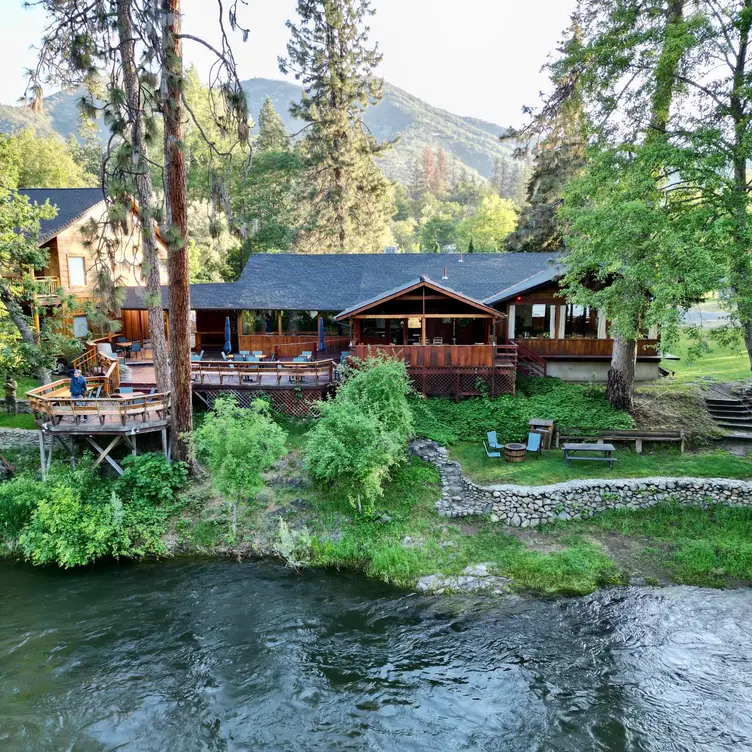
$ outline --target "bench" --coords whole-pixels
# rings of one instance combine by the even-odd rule
[[[609,468],[613,470],[613,463],[617,460],[613,456],[614,449],[613,445],[605,443],[566,443],[563,445],[565,461],[569,464],[573,461],[594,461],[598,462],[603,461],[609,463]],[[583,456],[574,453],[583,451],[586,452],[599,452],[604,456],[595,456],[591,454]]]
[[[574,433],[577,429],[559,430],[556,436],[556,447],[559,448],[561,442],[579,441],[584,442],[609,442],[626,441],[635,442],[635,454],[642,454],[643,442],[649,441],[654,442],[672,442],[680,444],[680,452],[684,454],[685,442],[685,436],[683,431],[659,431],[655,432],[635,430],[609,430]]]

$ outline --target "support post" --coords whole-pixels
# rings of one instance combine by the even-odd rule
[[[45,448],[44,431],[39,428],[40,453],[41,469],[42,480],[45,481],[46,479],[46,465]]]
[[[408,319],[406,318],[402,320],[403,326],[403,344],[404,346],[408,345],[409,336]]]
[[[277,316],[278,320],[278,334],[280,337],[283,335],[282,326],[282,312],[280,309]]]
[[[421,342],[422,346],[427,344],[426,339],[426,320],[425,316],[421,316]]]

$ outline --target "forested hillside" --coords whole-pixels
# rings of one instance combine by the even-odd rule
[[[494,177],[495,161],[512,162],[513,144],[500,142],[499,136],[505,132],[505,127],[473,118],[460,116],[435,107],[393,85],[386,84],[384,100],[365,112],[365,123],[379,141],[399,141],[378,160],[387,176],[408,185],[413,177],[415,164],[421,160],[426,146],[445,149],[449,156],[451,169],[459,175],[463,170],[470,176],[476,174],[490,180]],[[53,130],[64,137],[77,132],[78,113],[75,93],[58,93],[45,99],[44,115],[36,115],[21,107],[0,105],[0,131],[9,132],[31,124],[40,135],[49,135]],[[289,103],[300,98],[300,89],[293,83],[262,78],[253,78],[243,82],[253,119],[257,121],[264,100],[268,95],[289,132],[295,134],[303,128],[303,123],[289,115]]]

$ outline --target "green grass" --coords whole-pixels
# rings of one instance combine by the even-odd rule
[[[487,459],[482,444],[459,443],[450,447],[450,456],[461,463],[464,473],[474,481],[483,484],[505,483],[527,485],[544,485],[577,479],[598,478],[632,478],[662,476],[677,477],[681,476],[698,477],[752,478],[752,458],[737,457],[723,451],[700,451],[681,454],[677,451],[659,451],[638,455],[626,448],[618,447],[615,454],[616,460],[613,470],[609,470],[607,463],[574,462],[570,467],[564,460],[562,450],[544,451],[539,459],[530,456],[522,463],[508,463],[498,459]]]
[[[675,372],[675,376],[666,380],[680,383],[715,380],[721,382],[741,381],[751,378],[750,363],[740,334],[732,344],[719,344],[709,339],[707,351],[698,356],[691,354],[690,349],[695,342],[683,334],[677,346],[671,348],[671,353],[680,357],[680,361],[664,360],[661,364],[667,369]]]
[[[635,511],[621,510],[603,513],[589,520],[560,523],[541,529],[544,535],[570,537],[574,534],[616,534],[640,541],[643,559],[665,569],[674,582],[703,586],[722,587],[730,583],[752,583],[752,510],[727,508],[719,505],[704,509],[668,503],[647,510]]]
[[[35,429],[36,425],[32,415],[27,413],[20,413],[15,415],[6,413],[4,410],[0,410],[0,428],[12,428]]]

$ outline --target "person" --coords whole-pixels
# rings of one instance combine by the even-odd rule
[[[88,386],[86,380],[82,375],[80,369],[74,369],[70,384],[70,392],[71,398],[77,399],[75,398],[85,397],[88,391]],[[76,399],[76,404],[86,404],[81,400]],[[84,416],[84,421],[88,422],[88,416]]]

